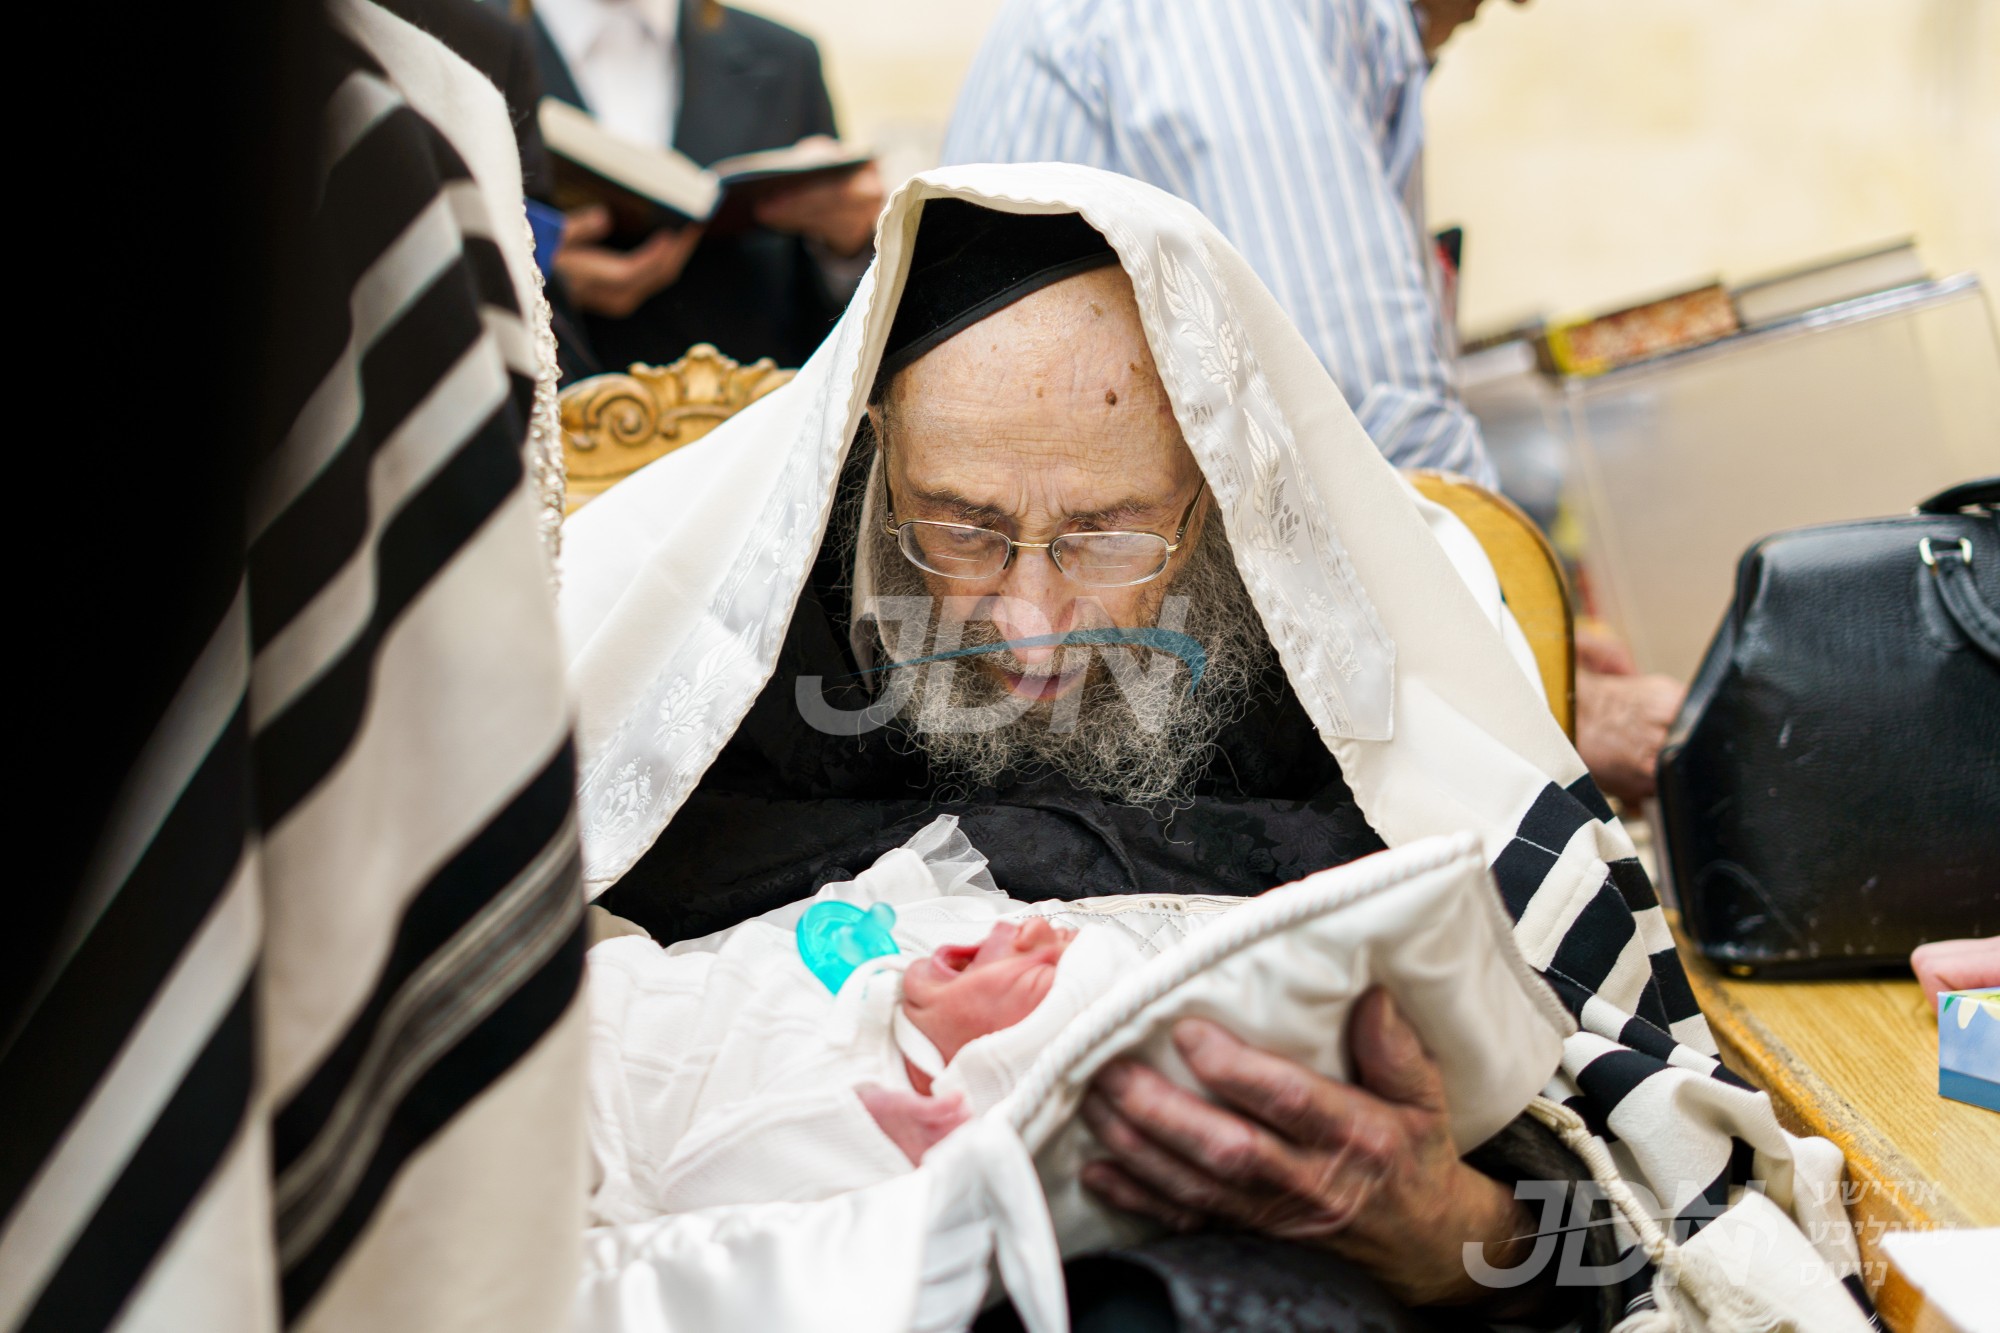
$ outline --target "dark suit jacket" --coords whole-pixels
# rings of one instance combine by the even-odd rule
[[[492,81],[504,97],[514,127],[522,166],[524,195],[533,200],[552,202],[554,183],[552,170],[536,113],[543,94],[536,41],[528,26],[513,22],[504,7],[475,0],[377,0],[400,17],[431,34]],[[603,371],[561,281],[550,281],[545,288],[550,303],[562,384]]]
[[[543,92],[537,50],[531,34],[509,20],[504,10],[475,0],[378,0],[385,8],[432,35],[491,80],[502,93],[515,127],[522,163],[524,192],[530,198],[549,200],[552,187],[551,171],[535,112]]]
[[[816,264],[801,240],[763,229],[701,243],[677,282],[625,319],[583,317],[598,359],[609,369],[635,362],[669,363],[695,342],[708,342],[740,361],[769,355],[785,366],[798,366],[818,346],[839,311]],[[720,23],[706,25],[700,0],[682,0],[678,34],[681,99],[673,146],[703,166],[736,154],[787,146],[808,135],[838,133],[814,42],[778,23],[736,10],[722,8]],[[549,33],[537,18],[532,24],[543,84],[548,94],[589,110]]]

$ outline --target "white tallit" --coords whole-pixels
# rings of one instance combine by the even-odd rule
[[[1838,1150],[1784,1134],[1765,1099],[1720,1069],[1650,886],[1582,763],[1428,526],[1426,510],[1375,449],[1316,359],[1245,262],[1192,206],[1133,180],[1075,166],[970,166],[925,173],[899,189],[881,223],[877,262],[833,333],[791,384],[599,498],[566,533],[563,618],[578,701],[586,878],[596,893],[629,869],[657,837],[763,689],[829,517],[842,460],[859,424],[926,200],[949,195],[1017,213],[1079,212],[1110,241],[1132,282],[1146,335],[1181,429],[1214,494],[1241,573],[1297,694],[1371,824],[1393,849],[1439,834],[1474,833],[1514,923],[1514,942],[1579,1024],[1537,1111],[1600,1176],[1638,1188],[1657,1203],[1630,1207],[1622,1233],[1657,1265],[1655,1327],[1786,1327],[1784,1302],[1836,1286],[1857,1258],[1837,1211]],[[716,1229],[797,1226],[832,1244],[831,1215],[666,1221],[651,1239],[599,1237],[591,1259],[599,1291],[643,1255],[681,1254],[675,1224],[704,1231],[706,1273],[716,1272]],[[1692,1223],[1717,1212],[1754,1179],[1765,1193],[1710,1227],[1741,1255],[1744,1226],[1765,1237],[1772,1268],[1714,1281],[1697,1242],[1682,1246],[1639,1213]],[[939,1219],[970,1206],[898,1181],[904,1214]],[[855,1195],[837,1225],[880,1245],[893,1226]],[[1794,1224],[1807,1223],[1825,1267],[1802,1288],[1792,1260],[1815,1255]]]

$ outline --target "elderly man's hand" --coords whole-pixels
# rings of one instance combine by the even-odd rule
[[[1462,1246],[1484,1243],[1486,1263],[1503,1268],[1517,1264],[1536,1223],[1504,1187],[1463,1163],[1450,1139],[1440,1071],[1386,993],[1377,988],[1357,1003],[1350,1027],[1350,1047],[1360,1087],[1347,1085],[1245,1044],[1216,1024],[1192,1019],[1176,1025],[1174,1043],[1195,1076],[1222,1105],[1194,1096],[1145,1066],[1124,1060],[1107,1066],[1086,1096],[1082,1112],[1111,1158],[1085,1167],[1083,1182],[1113,1205],[1184,1231],[1215,1224],[1323,1246],[1369,1269],[1400,1299],[1414,1306],[1520,1299],[1480,1287],[1467,1272]]]

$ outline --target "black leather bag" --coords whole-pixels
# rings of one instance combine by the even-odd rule
[[[1658,761],[1658,790],[1668,872],[1685,932],[1703,954],[1737,975],[1840,975],[1907,966],[1908,951],[1927,940],[2000,934],[2000,612],[2000,476],[1948,489],[1907,516],[1812,527],[1766,537],[1739,562],[1734,603],[1711,645]]]

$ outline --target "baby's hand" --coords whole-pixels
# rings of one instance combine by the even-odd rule
[[[927,1151],[970,1118],[962,1094],[927,1096],[908,1090],[895,1090],[875,1084],[861,1084],[855,1089],[860,1100],[890,1140],[915,1164],[920,1163]]]

